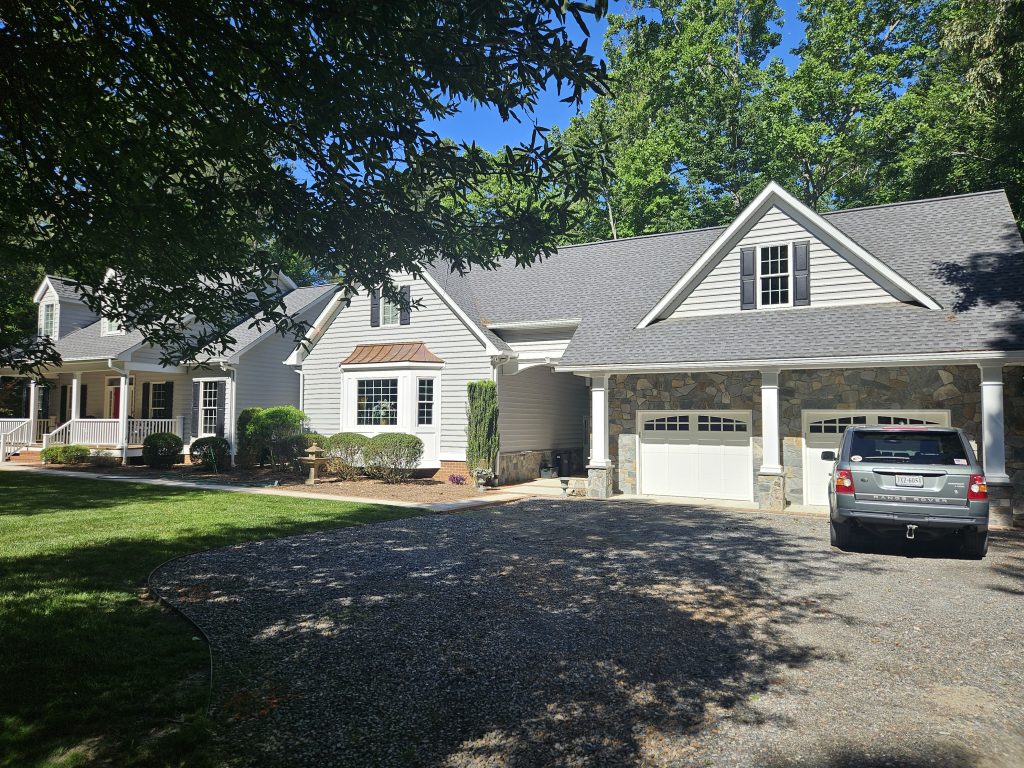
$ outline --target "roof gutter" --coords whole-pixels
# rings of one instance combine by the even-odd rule
[[[566,318],[564,319],[557,319],[534,321],[483,323],[489,330],[523,330],[568,329],[578,327],[582,320],[581,318]]]

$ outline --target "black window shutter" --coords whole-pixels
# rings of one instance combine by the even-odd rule
[[[809,241],[793,243],[793,306],[808,306],[810,302],[809,269]]]
[[[752,247],[745,247],[740,250],[741,266],[741,310],[756,309],[756,270],[755,257],[756,249]]]
[[[59,420],[62,424],[68,420],[68,385],[62,385],[60,389],[59,412]]]
[[[151,385],[148,381],[142,384],[142,402],[141,419],[150,419],[150,401]]]
[[[409,325],[411,321],[411,308],[409,304],[411,300],[411,295],[410,286],[405,286],[401,289],[401,293],[403,300],[403,306],[400,312],[400,325]]]
[[[216,427],[215,433],[217,437],[224,437],[225,432],[226,388],[226,384],[223,380],[216,383],[217,398]]]
[[[371,327],[380,327],[380,294],[378,289],[373,289],[370,294],[371,309],[370,316],[370,321]]]
[[[82,384],[80,385],[79,400],[79,413],[73,417],[77,418],[86,418],[87,414],[87,405],[88,385]]]
[[[198,437],[200,424],[199,417],[200,409],[201,387],[201,382],[194,381],[192,387],[191,429],[191,433],[193,437]]]
[[[174,383],[169,381],[164,384],[164,409],[159,418],[171,419],[169,418],[174,418],[173,405],[173,395]]]

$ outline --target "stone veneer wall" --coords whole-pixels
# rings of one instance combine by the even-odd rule
[[[779,385],[781,450],[785,476],[784,492],[787,504],[803,504],[803,457],[802,410],[949,409],[952,425],[960,427],[981,450],[980,370],[972,366],[855,369],[793,370],[781,372]],[[609,390],[610,456],[617,468],[616,487],[623,493],[636,493],[637,410],[752,410],[754,425],[754,473],[760,464],[761,449],[760,388],[761,378],[758,372],[629,375],[612,377]],[[993,496],[1009,500],[994,503],[994,523],[997,504],[1011,506],[1020,523],[1024,523],[1024,367],[1005,367],[1004,372],[1004,398],[1007,468],[1013,487]],[[755,494],[775,491],[755,475]],[[1008,522],[1008,508],[1002,522]]]
[[[554,457],[560,454],[570,454],[570,472],[575,473],[581,472],[584,468],[586,451],[582,448],[571,448],[569,449],[525,451],[518,451],[499,453],[497,464],[497,480],[500,485],[516,484],[529,481],[540,477],[540,466],[545,463],[549,466],[558,468]]]

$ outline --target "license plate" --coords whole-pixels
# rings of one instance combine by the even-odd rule
[[[921,476],[907,475],[895,475],[895,485],[901,487],[923,487],[923,479]]]

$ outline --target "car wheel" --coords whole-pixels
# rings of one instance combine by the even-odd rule
[[[852,546],[854,535],[853,526],[848,523],[835,522],[830,520],[830,541],[831,545],[840,549],[844,550]]]
[[[982,559],[986,556],[988,548],[988,531],[965,531],[963,534],[963,541],[961,549],[962,553],[969,558],[978,560]]]

